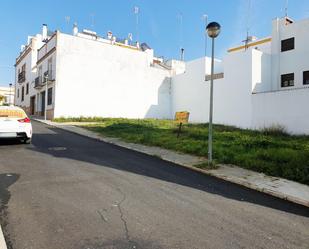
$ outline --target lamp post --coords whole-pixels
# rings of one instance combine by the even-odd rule
[[[12,105],[12,99],[11,101],[12,95],[12,83],[9,84],[10,90],[9,101],[9,105]]]
[[[206,30],[208,35],[212,40],[212,56],[211,71],[210,90],[210,101],[209,120],[209,126],[208,145],[208,163],[211,164],[212,162],[212,149],[213,131],[212,127],[213,119],[213,88],[214,68],[214,43],[215,39],[220,33],[220,31],[221,27],[219,23],[215,22],[212,22],[207,25]]]

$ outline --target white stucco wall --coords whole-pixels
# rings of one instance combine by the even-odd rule
[[[251,126],[251,83],[252,74],[251,63],[252,55],[251,51],[246,51],[248,52],[231,54],[224,58],[223,67],[224,65],[224,79],[219,79],[214,81],[214,122],[220,124],[228,124],[246,128]],[[210,81],[204,81],[205,69],[205,59],[203,58],[186,63],[186,73],[174,76],[172,80],[172,108],[173,114],[178,111],[190,111],[190,122],[208,122],[209,118],[209,91]],[[217,61],[215,72],[217,73],[222,72],[222,64]],[[207,73],[210,73],[210,68],[211,64],[208,57],[206,63]],[[235,65],[241,65],[236,68]]]
[[[171,118],[170,89],[170,75],[168,70],[155,68],[149,65],[149,57],[148,53],[91,40],[85,38],[68,35],[60,33],[57,40],[56,88],[54,117],[83,116],[118,117],[135,118]]]
[[[288,132],[295,134],[309,134],[309,109],[307,108],[309,104],[309,88],[305,88],[301,89],[297,89],[274,92],[263,93],[257,94],[253,94],[252,99],[252,108],[254,113],[252,123],[252,128],[256,128],[258,129],[266,127],[270,127],[279,125],[284,127]]]

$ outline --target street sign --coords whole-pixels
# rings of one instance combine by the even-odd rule
[[[186,111],[182,111],[184,112],[176,112],[175,117],[175,121],[178,123],[188,123],[189,119],[189,115],[190,113]]]
[[[179,126],[177,134],[177,139],[180,136],[182,125],[188,123],[189,119],[189,115],[190,113],[186,111],[182,111],[184,112],[176,112],[175,116],[175,120],[178,124],[179,122]]]
[[[213,77],[214,81],[215,80],[224,78],[224,73],[216,73],[218,74],[214,74]],[[205,81],[210,81],[211,79],[211,75],[206,75],[205,77]]]

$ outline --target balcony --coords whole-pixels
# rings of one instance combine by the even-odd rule
[[[54,81],[55,79],[54,80],[54,75],[52,70],[49,70],[44,73],[44,77],[43,81],[45,84],[47,78],[48,81]]]
[[[49,83],[55,80],[54,75],[52,70],[49,70],[45,72],[43,76],[39,76],[35,78],[34,84],[34,88],[40,88],[44,86],[46,82],[46,78],[48,80],[48,84]]]
[[[26,72],[24,71],[23,71],[19,73],[18,76],[18,83],[21,83],[25,82],[26,78],[25,76]]]
[[[39,76],[35,78],[34,84],[34,88],[40,88],[44,86],[44,83],[42,81],[42,76]]]

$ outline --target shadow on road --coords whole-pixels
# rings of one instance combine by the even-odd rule
[[[299,205],[246,188],[211,176],[204,175],[169,162],[164,161],[158,158],[133,151],[114,145],[77,135],[63,130],[46,126],[43,128],[39,128],[43,131],[33,135],[33,145],[27,149],[51,155],[55,157],[72,159],[115,169],[129,172],[196,189],[238,201],[247,202],[299,215],[309,217],[309,209],[303,206]],[[51,150],[52,147],[57,148],[67,148],[64,150]]]
[[[7,220],[7,206],[11,195],[8,188],[12,185],[19,179],[19,175],[11,173],[6,173],[8,174],[0,174],[0,225],[4,228],[3,230],[6,240],[7,247],[8,249],[12,248],[12,245],[9,234],[8,235],[7,231],[6,227],[8,223]]]

